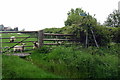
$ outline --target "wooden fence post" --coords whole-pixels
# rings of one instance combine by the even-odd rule
[[[86,32],[86,41],[85,46],[87,49],[88,45],[88,29]]]
[[[39,48],[43,46],[43,39],[44,35],[43,30],[39,30],[38,33],[38,38]]]
[[[93,31],[91,26],[90,25],[90,29],[92,33],[93,37],[94,40],[97,48],[99,48],[99,46],[96,39]]]

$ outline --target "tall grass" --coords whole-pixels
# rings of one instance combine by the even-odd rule
[[[111,55],[110,51],[107,50],[102,48],[98,49],[97,48],[91,49],[94,47],[91,47],[87,49],[80,47],[69,47],[59,46],[51,50],[49,49],[53,47],[43,47],[42,50],[38,50],[34,51],[32,55],[30,56],[32,60],[31,62],[32,62],[36,65],[45,70],[64,77],[69,78],[117,78],[118,76],[119,69],[118,68],[118,60],[119,58],[117,54],[116,56],[116,52],[113,52]],[[46,53],[41,52],[43,49]],[[30,60],[29,56],[27,59],[28,60]],[[120,49],[119,50],[115,48],[118,52]]]
[[[3,61],[2,68],[3,66],[2,71],[2,75],[3,79],[10,78],[61,78],[58,76],[54,75],[49,72],[46,72],[33,64],[29,62],[19,58],[20,57],[12,56],[7,56],[3,55]]]

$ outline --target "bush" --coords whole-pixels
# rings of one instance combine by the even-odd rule
[[[112,40],[113,42],[120,43],[120,38],[119,40],[120,36],[120,27],[116,28],[113,28],[111,32],[112,36],[111,34]]]
[[[96,39],[98,43],[98,45],[103,46],[108,45],[106,44],[110,43],[111,40],[110,35],[110,31],[108,31],[106,27],[102,26],[96,26],[95,28],[94,26],[94,31]]]
[[[55,74],[66,77],[67,78],[114,78],[118,77],[118,56],[113,54],[117,54],[115,52],[109,53],[111,52],[113,48],[117,51],[119,51],[119,49],[115,49],[117,48],[114,46],[107,50],[107,47],[106,49],[102,48],[99,49],[95,47],[90,47],[87,49],[78,46],[76,47],[69,47],[59,46],[54,49],[47,54],[42,54],[35,56],[34,54],[30,57],[32,57],[35,64],[47,71],[49,71]],[[105,55],[100,55],[100,53],[102,53]]]

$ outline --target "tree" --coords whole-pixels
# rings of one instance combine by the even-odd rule
[[[63,33],[73,34],[75,35],[74,37],[80,40],[79,41],[79,42],[84,44],[86,47],[89,46],[97,46],[95,47],[103,46],[107,45],[110,41],[109,34],[109,32],[105,26],[100,25],[94,17],[88,13],[87,13],[83,10],[79,8],[75,8],[77,9],[72,9],[68,12],[68,16],[66,21],[65,22],[65,26],[66,27],[62,28]]]
[[[75,8],[77,9],[72,9],[68,12],[68,16],[66,21],[64,22],[65,24],[65,26],[71,26],[75,24],[76,25],[88,25],[93,24],[91,25],[96,25],[97,21],[97,20],[90,15],[88,14],[90,13],[87,13],[83,10],[80,8]]]
[[[98,46],[93,30],[93,28],[97,26],[97,20],[93,17],[87,13],[83,10],[79,8],[74,9],[76,10],[72,9],[68,12],[68,16],[66,21],[65,22],[65,26],[68,28],[65,30],[70,30],[68,32],[73,34],[76,35],[77,38],[79,38],[80,42],[85,44],[86,48],[88,44],[88,38],[92,39],[94,40],[90,42],[92,43],[95,42],[95,44],[98,48]]]
[[[73,24],[77,24],[82,21],[79,20],[82,20],[82,16],[81,18],[80,13],[84,13],[84,11],[82,9],[78,8],[76,10],[72,9],[68,12],[68,16],[66,21],[65,22],[65,26],[71,26]]]
[[[18,31],[18,27],[16,27],[15,26],[14,31]]]
[[[120,11],[116,10],[114,10],[110,15],[109,13],[107,20],[104,22],[105,26],[112,27],[120,27]]]

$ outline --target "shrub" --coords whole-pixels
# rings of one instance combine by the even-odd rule
[[[116,28],[113,28],[113,32],[111,38],[112,36],[112,41],[118,43],[120,43],[120,38],[119,40],[120,36],[120,27]]]
[[[78,46],[76,47],[73,46],[71,47],[58,46],[49,53],[44,55],[44,54],[39,55],[35,56],[34,53],[32,56],[34,63],[40,67],[42,67],[44,70],[52,72],[53,74],[57,74],[61,76],[63,76],[69,78],[114,78],[118,77],[118,55],[112,55],[117,53],[113,52],[111,55],[110,51],[111,52],[113,48],[118,51],[120,50],[115,47],[112,47],[111,48],[107,50],[107,48],[99,48],[99,49],[95,47],[90,47],[87,49]],[[100,53],[102,53],[105,55],[100,55]],[[94,54],[91,54],[92,53]]]
[[[106,27],[102,26],[96,26],[95,28],[94,26],[94,31],[96,39],[98,43],[98,45],[103,46],[108,45],[106,44],[110,43],[111,40],[110,35],[110,31],[108,31]]]

